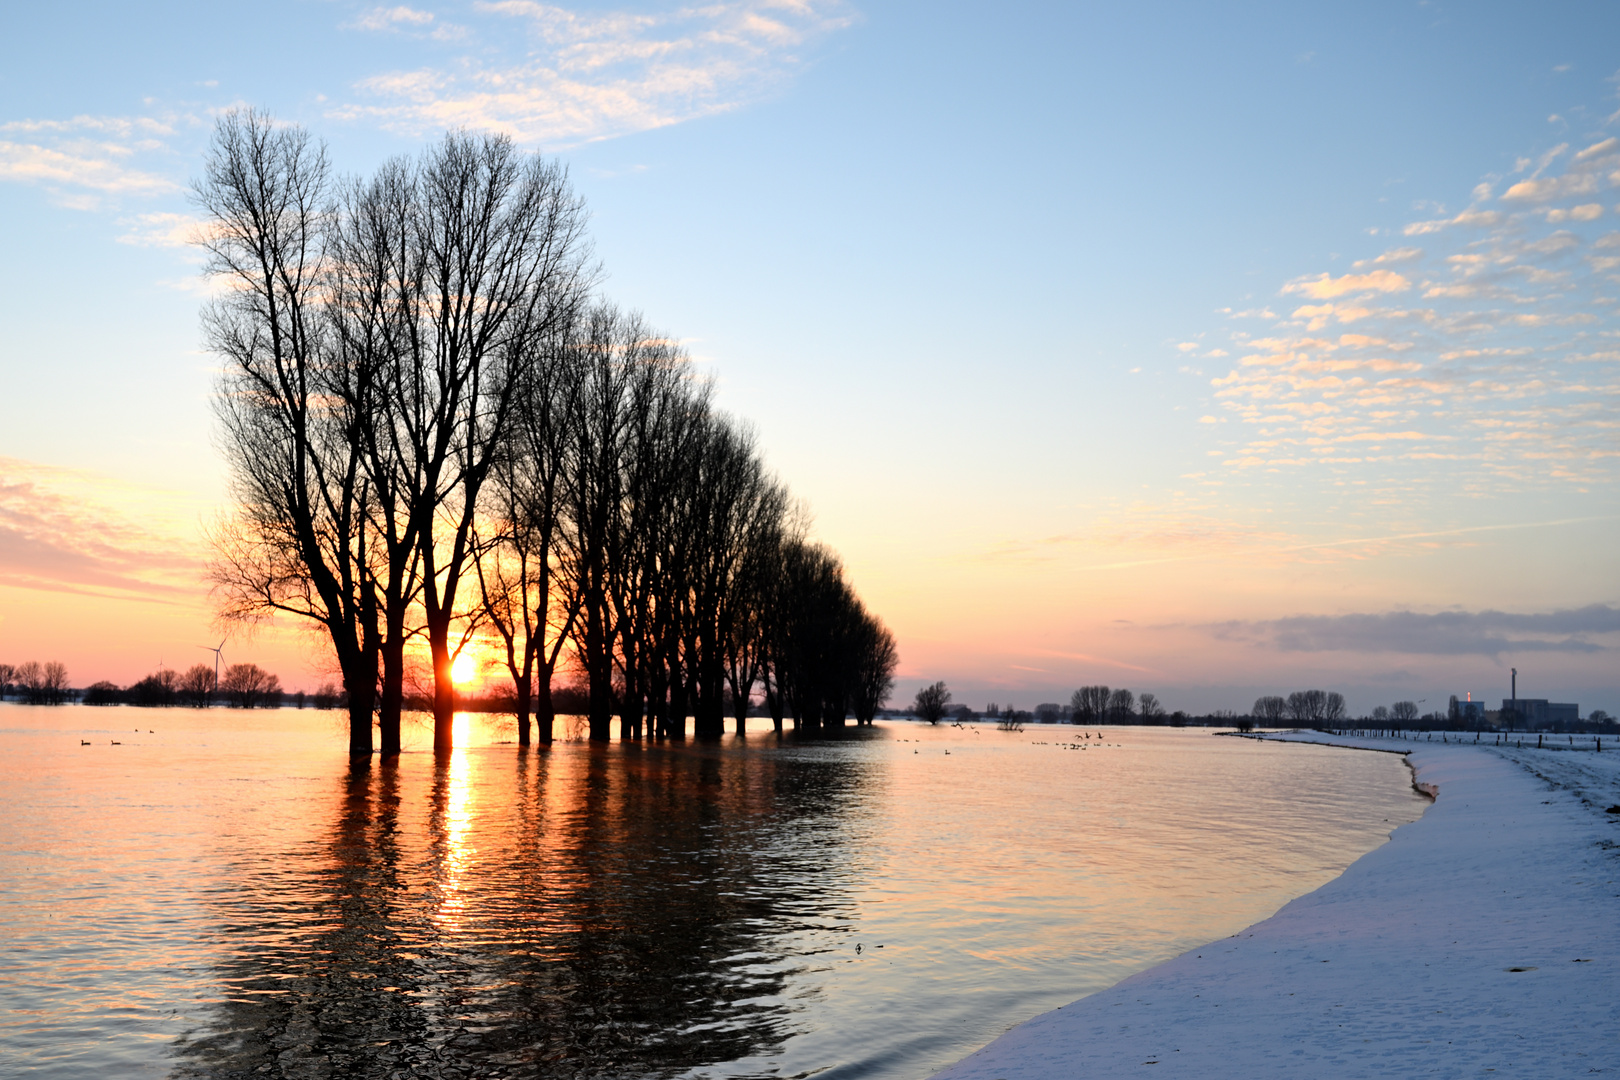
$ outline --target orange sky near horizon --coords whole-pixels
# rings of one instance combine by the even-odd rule
[[[1587,564],[1595,581],[1614,571],[1613,518],[1370,535],[1315,535],[1139,511],[1103,516],[1086,535],[1056,535],[1036,541],[997,540],[977,530],[942,528],[895,544],[838,538],[838,518],[823,523],[867,603],[892,626],[903,644],[897,704],[904,704],[914,686],[943,677],[957,689],[956,700],[981,707],[989,700],[1028,708],[1094,681],[1152,691],[1171,709],[1243,708],[1256,690],[1283,691],[1308,684],[1352,688],[1352,707],[1384,703],[1438,666],[1452,692],[1498,697],[1511,656],[1411,654],[1408,640],[1383,649],[1359,639],[1299,648],[1286,620],[1308,612],[1325,619],[1384,609],[1395,596],[1407,610],[1443,610],[1502,565],[1517,566],[1518,581],[1492,593],[1499,606],[1525,609],[1580,608],[1591,600],[1570,592],[1570,563]],[[37,468],[10,459],[3,493],[11,522],[22,520],[24,505],[34,507],[32,578],[19,573],[17,556],[0,585],[0,661],[63,660],[76,686],[106,678],[125,686],[163,665],[180,670],[212,659],[205,647],[226,636],[225,662],[253,661],[277,673],[288,690],[313,690],[337,677],[318,628],[287,616],[250,631],[222,632],[211,610],[205,575],[206,547],[194,499],[78,472]],[[1521,660],[1523,693],[1557,697],[1591,665],[1591,652],[1545,651]],[[501,686],[505,676],[498,652],[484,642],[459,667],[467,689]]]

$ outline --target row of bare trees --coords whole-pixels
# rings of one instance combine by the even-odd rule
[[[1287,722],[1299,726],[1315,726],[1338,723],[1344,720],[1348,714],[1344,697],[1341,693],[1318,690],[1293,691],[1286,698],[1279,696],[1263,696],[1256,700],[1252,712],[1253,719],[1274,726]]]
[[[43,662],[29,661],[18,665],[0,664],[0,697],[13,692],[18,694],[31,704],[61,704],[68,700],[71,692],[68,683],[68,673],[65,665],[57,661]]]
[[[623,736],[684,736],[689,714],[698,737],[719,735],[729,709],[741,732],[757,685],[779,731],[787,714],[803,729],[842,725],[850,713],[869,723],[889,690],[896,656],[893,638],[859,603],[833,553],[807,541],[786,489],[766,471],[750,433],[714,408],[708,385],[693,378],[683,352],[632,317],[598,304],[586,310],[544,363],[536,366],[515,410],[512,437],[496,460],[471,557],[479,588],[478,618],[498,637],[515,690],[520,744],[528,744],[531,711],[542,739],[549,737],[553,709],[550,686],[560,663],[569,658],[586,685],[590,735],[605,740],[618,714]]]
[[[1130,723],[1139,719],[1142,724],[1161,723],[1166,711],[1154,694],[1145,692],[1138,697],[1126,688],[1111,689],[1103,684],[1078,688],[1071,697],[1070,706],[1072,722],[1078,724],[1115,722]]]
[[[106,680],[96,682],[85,688],[81,701],[88,705],[127,704],[144,707],[162,707],[185,705],[200,708],[209,706],[220,700],[238,708],[270,707],[281,704],[283,693],[279,677],[253,663],[230,664],[216,680],[215,668],[199,662],[183,673],[162,667],[125,688]],[[335,697],[334,693],[326,692],[328,698]]]
[[[566,667],[588,687],[590,737],[608,739],[615,714],[625,735],[683,735],[690,714],[697,735],[719,734],[729,701],[740,728],[757,685],[779,728],[785,715],[810,728],[871,717],[888,691],[896,657],[892,636],[861,606],[833,553],[809,542],[786,490],[765,470],[750,432],[718,411],[679,346],[592,293],[598,276],[584,232],[585,210],[558,164],[517,152],[507,138],[452,133],[417,159],[388,161],[369,179],[338,179],[310,136],[250,111],[221,119],[196,197],[208,220],[204,243],[223,289],[204,317],[209,345],[224,362],[217,405],[240,511],[218,530],[214,577],[226,619],[248,623],[286,612],[314,621],[329,640],[349,698],[351,752],[369,753],[375,714],[384,754],[398,753],[407,664],[422,643],[431,659],[436,750],[451,746],[454,658],[480,636],[498,641],[514,684],[520,743],[551,736],[553,679]]]

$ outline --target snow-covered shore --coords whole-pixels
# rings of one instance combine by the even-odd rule
[[[1537,1078],[1620,1073],[1620,815],[1604,812],[1620,802],[1620,753],[1519,750],[1299,733],[1280,737],[1408,753],[1419,784],[1438,793],[1433,807],[1335,880],[1236,936],[1196,949],[1101,992],[1019,1025],[980,1051],[935,1075],[934,1080],[1061,1080],[1138,1075],[1210,1078],[1506,1075]]]

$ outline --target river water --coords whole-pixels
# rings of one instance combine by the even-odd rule
[[[0,1075],[39,1077],[801,1077],[918,1079],[983,1045],[1008,1027],[1257,920],[1330,879],[1424,809],[1396,755],[1260,743],[1188,729],[880,725],[838,741],[802,741],[761,733],[712,745],[559,744],[519,754],[502,722],[460,717],[457,752],[436,762],[424,727],[397,765],[350,769],[337,713],[27,706],[5,703],[0,720]]]

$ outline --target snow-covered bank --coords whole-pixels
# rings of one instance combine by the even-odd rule
[[[1420,820],[1395,830],[1390,842],[1357,861],[1342,876],[1238,935],[1192,951],[1109,989],[1019,1025],[985,1048],[935,1075],[935,1080],[1050,1080],[1131,1075],[1216,1077],[1507,1076],[1546,1077],[1620,1073],[1620,815],[1604,812],[1620,801],[1620,753],[1574,753],[1302,735],[1287,738],[1409,753],[1419,782],[1438,790],[1437,801]]]

